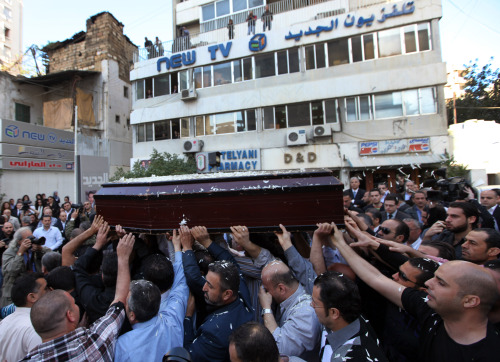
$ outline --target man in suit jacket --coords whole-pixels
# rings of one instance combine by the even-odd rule
[[[7,221],[11,223],[14,227],[14,231],[16,231],[20,228],[20,224],[19,219],[11,215],[11,210],[9,209],[5,209],[3,213],[4,221],[5,222]]]
[[[424,221],[422,219],[422,213],[428,204],[428,201],[425,192],[420,190],[415,192],[412,197],[413,201],[413,206],[410,208],[404,211],[405,212],[410,215],[410,217],[414,219],[419,221],[420,223],[424,224]]]
[[[493,216],[494,222],[494,226],[495,230],[499,231],[500,225],[500,207],[497,205],[500,201],[500,195],[496,188],[492,190],[485,190],[481,192],[480,197],[480,204],[486,208],[489,213]]]
[[[364,189],[359,188],[360,184],[358,177],[352,177],[350,180],[350,185],[349,194],[352,200],[352,202],[353,206],[357,207],[361,207],[365,206],[363,202],[362,203],[362,199],[365,193]]]
[[[384,212],[382,212],[382,222],[389,219],[394,219],[402,221],[406,218],[410,218],[412,217],[408,214],[398,210],[399,206],[399,197],[394,194],[389,194],[385,197],[384,206]]]

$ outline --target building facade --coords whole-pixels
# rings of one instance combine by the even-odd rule
[[[165,53],[135,63],[131,76],[134,100],[131,122],[134,128],[132,161],[148,159],[153,149],[176,154],[195,153],[200,171],[237,171],[328,168],[334,170],[345,184],[352,175],[361,176],[363,187],[371,187],[380,180],[394,180],[398,173],[417,179],[440,164],[449,147],[444,96],[447,69],[441,58],[439,23],[442,14],[440,2],[424,0],[406,2],[337,0],[329,1],[279,1],[266,4],[258,0],[228,0],[212,1],[196,0],[176,4],[175,12],[176,26],[188,29],[189,34],[180,34]],[[221,152],[221,165],[211,169],[206,158],[206,152]],[[247,22],[250,12],[256,16],[254,36]],[[264,16],[267,5],[272,14],[270,30]],[[233,20],[233,35],[227,27],[229,19]]]
[[[8,71],[13,74],[19,74],[21,67],[22,45],[22,24],[23,2],[22,0],[0,0],[0,70]]]

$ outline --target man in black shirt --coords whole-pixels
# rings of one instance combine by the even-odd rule
[[[416,291],[402,286],[394,281],[386,277],[370,264],[360,258],[344,240],[342,235],[335,226],[335,234],[331,239],[332,243],[341,253],[358,277],[385,297],[417,318],[421,325],[420,353],[419,360],[424,361],[469,361],[473,360],[482,361],[496,361],[500,355],[500,337],[493,326],[488,321],[488,314],[499,295],[493,277],[482,268],[469,262],[461,261],[452,261],[441,265],[435,273],[434,277],[425,283],[429,296],[424,297]]]

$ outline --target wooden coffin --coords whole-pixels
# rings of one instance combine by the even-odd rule
[[[231,225],[246,225],[252,232],[276,230],[281,222],[290,230],[314,230],[317,222],[333,222],[343,224],[342,184],[328,171],[323,170],[316,172],[297,172],[277,173],[265,172],[218,174],[184,175],[131,180],[104,184],[95,196],[96,210],[111,225],[120,224],[123,228],[150,233],[159,233],[178,228],[181,224],[206,226],[211,232],[228,231]]]

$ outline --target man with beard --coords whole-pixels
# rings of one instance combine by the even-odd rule
[[[446,222],[438,221],[431,226],[427,231],[423,239],[423,240],[442,241],[449,243],[454,247],[457,259],[462,259],[462,245],[465,241],[465,236],[467,235],[476,227],[479,216],[479,211],[474,205],[464,202],[453,202],[448,206]]]
[[[190,353],[193,360],[198,361],[229,361],[229,337],[232,332],[241,325],[253,319],[253,312],[250,302],[250,295],[233,257],[224,249],[212,241],[205,227],[198,226],[191,229],[191,235],[199,242],[212,254],[217,261],[209,265],[207,274],[203,280],[198,268],[196,259],[192,250],[192,243],[182,239],[184,252],[182,256],[185,274],[188,285],[193,293],[199,293],[200,281],[205,281],[201,290],[204,295],[205,302],[212,307],[212,312],[205,319],[202,325],[195,331],[191,319],[193,312],[188,306],[184,327],[185,331],[184,346]]]

